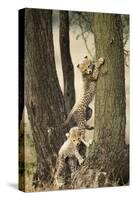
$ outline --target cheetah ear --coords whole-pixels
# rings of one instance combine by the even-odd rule
[[[68,133],[66,133],[66,137],[69,138],[70,134]]]
[[[88,56],[83,57],[86,59],[88,59]]]
[[[79,68],[79,64],[78,63],[77,68]]]

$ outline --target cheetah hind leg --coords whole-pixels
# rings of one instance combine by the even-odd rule
[[[66,166],[64,158],[60,157],[57,159],[57,161],[56,165],[57,170],[55,174],[55,179],[54,184],[57,189],[63,189],[63,188],[65,184],[64,170]]]
[[[78,167],[77,157],[76,159],[76,157],[72,157],[68,159],[68,164],[71,175],[71,179],[73,179],[73,177]]]
[[[87,130],[94,130],[94,126],[89,126],[87,123],[85,126]]]
[[[86,120],[85,119],[84,124],[85,128],[88,130],[94,130],[94,126],[92,126],[88,125]]]

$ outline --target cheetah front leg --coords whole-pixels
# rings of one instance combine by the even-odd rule
[[[76,147],[75,150],[75,155],[78,160],[80,166],[84,161],[84,160],[77,149]]]
[[[97,80],[98,78],[99,73],[101,65],[105,64],[104,63],[104,59],[103,58],[99,58],[97,62],[96,61],[95,66],[92,76],[93,80]]]

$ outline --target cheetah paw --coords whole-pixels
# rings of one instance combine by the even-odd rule
[[[56,176],[55,180],[55,184],[58,189],[62,188],[64,185],[65,184],[63,179],[59,177],[57,178]]]
[[[101,66],[104,62],[104,59],[102,57],[98,59],[98,60]]]
[[[83,164],[84,160],[85,159],[81,159],[80,161],[79,159],[79,165]]]

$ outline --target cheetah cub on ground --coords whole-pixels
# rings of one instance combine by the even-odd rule
[[[59,187],[65,184],[62,176],[63,172],[64,168],[65,170],[65,165],[69,158],[71,158],[71,162],[67,163],[69,164],[69,168],[71,173],[71,176],[75,171],[75,161],[74,159],[75,157],[78,162],[80,166],[84,161],[83,157],[80,154],[78,148],[81,143],[81,142],[85,144],[88,148],[89,144],[88,143],[84,141],[78,127],[74,127],[70,129],[69,133],[66,133],[67,139],[61,147],[59,151],[58,164],[57,171],[55,177],[56,185]]]

